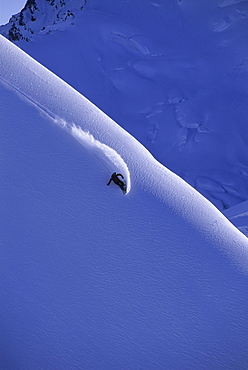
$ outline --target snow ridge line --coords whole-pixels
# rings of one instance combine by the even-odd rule
[[[117,171],[122,173],[126,181],[127,187],[126,195],[130,192],[131,188],[131,184],[130,173],[127,165],[119,153],[109,146],[95,139],[93,135],[88,131],[83,131],[80,127],[73,124],[68,124],[66,121],[59,117],[56,117],[53,113],[33,99],[33,98],[21,91],[8,81],[1,77],[0,76],[0,80],[10,88],[22,96],[27,100],[40,111],[51,120],[69,133],[77,140],[99,160],[105,167],[110,173]]]

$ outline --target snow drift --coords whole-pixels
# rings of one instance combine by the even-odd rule
[[[1,154],[3,165],[0,187],[2,198],[2,221],[0,248],[0,291],[1,295],[0,320],[1,324],[0,345],[1,364],[3,368],[48,369],[88,368],[97,369],[115,368],[186,369],[245,368],[247,363],[248,303],[247,290],[248,240],[209,202],[177,176],[158,163],[141,144],[75,90],[1,36],[0,74],[1,112]],[[110,173],[92,153],[99,147],[113,149],[120,156],[129,168],[132,190],[125,197],[116,186],[106,186]],[[70,135],[53,123],[58,120],[73,128],[80,144]]]
[[[153,155],[161,163],[184,179],[222,211],[248,199],[248,172],[247,151],[248,133],[246,129],[248,112],[248,64],[247,60],[248,38],[244,37],[247,31],[248,1],[201,0],[145,1],[140,7],[140,1],[112,0],[77,1],[65,0],[63,2],[35,0],[5,26],[0,27],[0,31],[15,42],[30,55],[55,73],[94,103],[142,143]],[[22,38],[32,40],[27,43]],[[37,20],[31,21],[32,15]],[[35,10],[30,14],[35,4]]]
[[[71,132],[73,136],[95,156],[102,162],[110,174],[116,171],[121,172],[126,180],[127,188],[127,195],[131,188],[130,174],[128,168],[126,164],[120,155],[114,150],[108,146],[102,143],[95,139],[94,139],[93,135],[88,132],[83,131],[80,127],[73,125],[71,128]]]

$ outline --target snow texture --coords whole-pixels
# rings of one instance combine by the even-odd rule
[[[6,39],[0,36],[1,147],[2,176],[0,180],[2,225],[0,237],[0,292],[1,296],[0,317],[0,362],[3,369],[246,369],[248,361],[248,298],[247,294],[248,246],[247,238],[234,227],[213,205],[181,179],[163,166],[133,137],[81,95]],[[118,153],[117,163],[124,172],[128,166],[132,187],[125,197],[116,185],[105,186],[111,173],[99,159],[107,147]]]
[[[226,210],[224,213],[227,218],[242,232],[248,237],[248,201],[246,201]]]
[[[80,127],[74,124],[70,125],[63,120],[58,117],[52,120],[64,129],[74,137],[100,161],[109,173],[113,173],[118,169],[124,176],[126,183],[127,190],[126,193],[129,193],[131,186],[130,174],[127,165],[119,154],[113,149],[105,144],[102,143],[95,139],[92,134],[87,131],[83,131]]]
[[[90,152],[96,156],[101,162],[105,164],[105,166],[109,173],[113,172],[117,169],[123,174],[125,179],[126,179],[127,189],[126,193],[130,193],[129,192],[131,188],[130,174],[127,165],[119,154],[115,150],[108,146],[102,143],[95,139],[94,139],[93,135],[88,132],[84,132],[80,127],[73,126],[71,129],[72,135],[83,145],[90,150]]]
[[[55,73],[94,103],[143,144],[153,155],[161,163],[184,179],[208,199],[219,209],[223,211],[248,199],[248,173],[247,150],[248,134],[247,125],[248,107],[247,103],[248,91],[248,40],[247,36],[248,8],[248,1],[220,0],[184,0],[162,1],[158,0],[146,1],[129,1],[97,0],[77,3],[65,0],[61,3],[36,0],[35,21],[30,20],[30,8],[26,9],[7,25],[1,28],[1,32],[7,35],[10,28],[15,26],[24,39],[30,39],[30,43],[20,39],[16,42],[21,48]],[[65,20],[63,15],[70,11],[74,14]],[[25,18],[25,25],[18,24]]]

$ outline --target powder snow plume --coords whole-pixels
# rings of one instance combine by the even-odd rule
[[[94,136],[88,132],[84,131],[79,127],[75,125],[71,125],[70,129],[72,136],[75,138],[96,157],[111,173],[116,171],[122,173],[126,181],[127,187],[127,193],[129,193],[131,188],[130,172],[127,165],[121,156],[114,149],[103,143],[94,138]],[[68,129],[68,126],[65,127]]]
[[[64,120],[58,117],[54,118],[53,117],[53,121],[72,135],[75,139],[95,156],[105,167],[110,173],[115,172],[121,172],[126,180],[127,188],[127,195],[131,189],[131,184],[130,173],[127,165],[119,153],[117,153],[114,149],[103,143],[94,138],[94,137],[90,132],[82,130],[81,127],[77,126],[74,124],[70,124]]]

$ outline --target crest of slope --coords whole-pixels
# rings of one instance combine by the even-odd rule
[[[1,138],[5,161],[4,175],[1,179],[1,192],[5,195],[3,208],[6,220],[2,239],[1,286],[3,328],[2,343],[7,334],[12,348],[16,348],[17,366],[25,368],[65,368],[69,366],[99,368],[137,368],[147,366],[151,368],[202,368],[235,366],[247,360],[247,277],[238,267],[247,267],[247,240],[218,210],[182,180],[157,162],[144,147],[86,99],[7,40],[1,37],[0,71],[3,121]],[[89,133],[100,143],[116,151],[127,165],[132,185],[130,193],[124,196],[115,185],[106,186],[110,174],[90,149],[74,140],[70,130],[74,125]],[[5,343],[5,362],[9,362],[8,347]],[[58,123],[66,130],[61,130]],[[234,341],[237,345],[233,351]]]
[[[29,16],[29,7],[11,20],[7,25],[0,27],[0,33],[4,34],[19,45],[26,52],[61,77],[93,102],[141,142],[163,164],[182,177],[222,211],[248,199],[247,168],[246,158],[247,148],[246,126],[247,108],[247,39],[242,37],[247,28],[247,1],[228,1],[202,0],[200,5],[193,0],[183,1],[146,1],[141,8],[139,2],[104,0],[87,1],[82,11],[75,7],[75,1],[82,6],[83,0],[49,1],[36,0],[28,3],[36,3],[40,10],[45,3],[44,12],[38,11],[33,22]],[[64,22],[65,15],[69,9],[69,18]],[[74,17],[71,21],[71,9]],[[19,26],[26,19],[25,25]],[[32,40],[27,42],[20,38]]]

